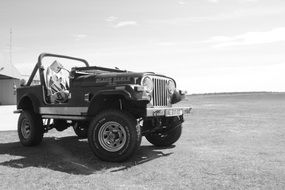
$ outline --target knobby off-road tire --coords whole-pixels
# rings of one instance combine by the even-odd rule
[[[33,111],[25,110],[24,110],[20,115],[18,122],[18,134],[21,144],[25,146],[33,146],[37,145],[41,143],[43,138],[44,130],[41,116],[37,114],[36,115]]]
[[[98,158],[105,161],[114,162],[120,162],[124,161],[132,156],[139,147],[141,142],[141,129],[137,121],[133,116],[128,113],[117,110],[108,110],[103,112],[98,115],[91,121],[88,132],[88,141],[91,149]]]
[[[86,122],[77,122],[73,127],[75,133],[79,138],[84,139],[88,137],[88,123]]]
[[[155,146],[160,147],[168,147],[177,142],[181,135],[182,131],[182,125],[177,117],[174,117],[170,123],[170,124],[165,130],[167,131],[162,130],[161,132],[153,133],[149,134],[145,136],[148,141]],[[147,125],[152,125],[149,123],[147,123]]]

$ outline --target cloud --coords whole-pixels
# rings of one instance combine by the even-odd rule
[[[269,31],[261,32],[249,32],[242,34],[234,36],[215,36],[210,38],[210,39],[204,42],[208,43],[212,43],[213,47],[217,48],[235,46],[255,45],[260,44],[268,43],[281,42],[285,41],[285,27],[278,27],[280,28],[276,28]]]
[[[119,22],[115,25],[113,26],[116,28],[118,28],[130,26],[136,26],[137,24],[137,22],[135,21],[122,21],[120,22]]]
[[[156,45],[161,46],[173,46],[177,44],[173,42],[164,41],[166,42],[160,42],[156,43]]]
[[[274,16],[278,15],[282,16],[285,11],[285,7],[283,6],[277,6],[273,5],[275,6],[265,7],[252,7],[240,9],[238,9],[230,11],[229,10],[212,15],[207,16],[203,16],[181,17],[177,17],[165,19],[154,19],[148,20],[146,21],[151,24],[155,24],[180,25],[186,25],[194,23],[209,22],[218,22],[231,20],[246,19],[251,18],[256,18],[270,16]]]
[[[218,0],[207,0],[211,3],[218,3],[220,1]]]
[[[248,3],[253,2],[257,2],[260,0],[231,0],[234,1],[242,3],[247,3],[250,2]],[[220,0],[208,0],[208,2],[213,3],[219,3],[222,1]]]
[[[76,34],[72,36],[75,38],[75,41],[79,41],[84,39],[88,36],[85,34]]]
[[[109,23],[111,27],[118,28],[130,26],[134,26],[138,25],[136,21],[129,20],[123,21],[118,17],[114,16],[110,16],[106,18],[105,21]]]
[[[259,2],[259,0],[237,0],[238,2],[245,3],[252,3]]]
[[[119,18],[115,16],[110,16],[106,18],[105,21],[109,22],[113,22],[118,20]]]
[[[181,1],[178,1],[178,4],[182,6],[183,6],[187,3],[183,0],[179,0]]]

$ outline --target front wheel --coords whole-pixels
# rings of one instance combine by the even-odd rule
[[[20,116],[18,122],[18,135],[21,143],[25,146],[32,146],[37,145],[41,143],[43,138],[44,130],[41,116],[31,111],[25,110],[20,114]]]
[[[91,121],[88,132],[88,141],[91,149],[98,158],[105,161],[116,162],[121,162],[131,157],[140,145],[141,141],[141,131],[140,127],[138,123],[134,117],[128,113],[117,110],[107,110],[98,115]]]
[[[180,120],[178,117],[174,117],[171,121],[166,128],[161,131],[149,134],[145,136],[148,141],[152,144],[158,147],[168,147],[175,143],[180,138],[182,131],[182,125]],[[148,125],[152,125],[149,123],[145,124]],[[146,126],[149,127],[151,126]]]

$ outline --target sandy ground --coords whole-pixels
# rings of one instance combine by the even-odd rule
[[[0,106],[0,120],[1,122],[0,127],[0,131],[6,131],[17,130],[17,123],[19,115],[20,114],[15,114],[12,112],[16,110],[16,106],[15,105],[3,106],[4,105]]]

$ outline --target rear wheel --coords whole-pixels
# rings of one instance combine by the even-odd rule
[[[180,137],[182,132],[182,125],[178,117],[174,117],[166,128],[163,129],[154,133],[149,134],[145,136],[148,141],[152,144],[159,147],[168,147],[175,143]],[[151,122],[147,123],[145,124],[147,125],[151,125]],[[149,128],[154,128],[151,126],[146,126]]]
[[[94,118],[91,122],[89,127],[88,136],[88,140],[90,147],[96,156],[100,159],[105,161],[116,162],[121,162],[131,157],[140,145],[141,141],[141,130],[139,125],[135,118],[131,115],[125,112],[117,110],[108,110],[103,112]]]
[[[75,123],[73,127],[75,134],[80,138],[87,138],[88,136],[88,122],[81,122],[79,121]]]
[[[28,110],[24,110],[20,115],[18,122],[18,135],[21,143],[25,146],[32,146],[40,144],[42,142],[44,131],[42,120],[40,115]]]

